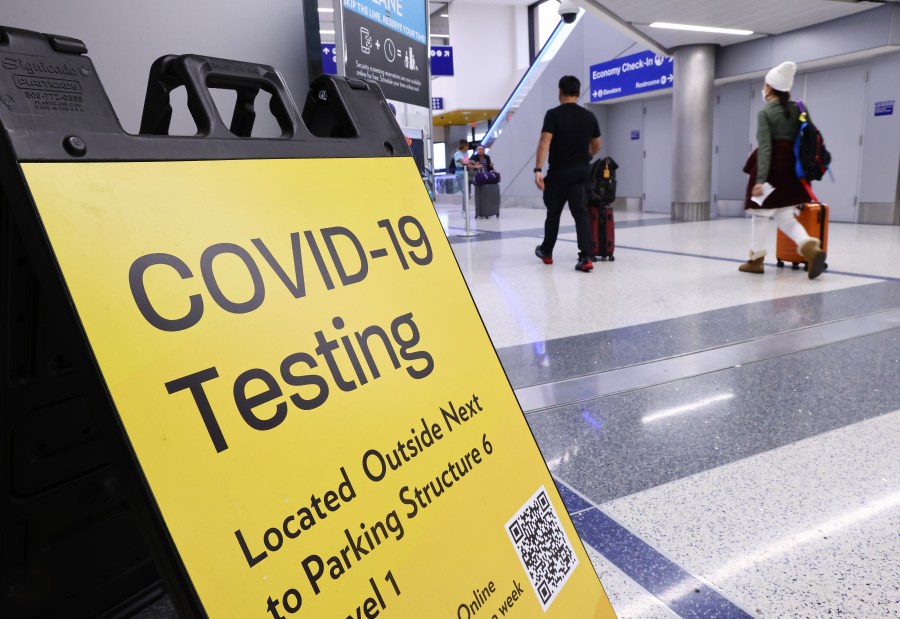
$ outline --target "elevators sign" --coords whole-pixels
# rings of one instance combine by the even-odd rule
[[[429,106],[429,58],[427,45],[426,0],[342,0],[342,21],[346,54],[345,75],[349,77],[367,78],[378,82],[386,98],[425,107]]]
[[[137,459],[198,599],[211,618],[323,617],[556,617],[615,617],[515,400],[411,158],[22,164],[38,210],[95,357]],[[355,181],[345,182],[351,164]]]

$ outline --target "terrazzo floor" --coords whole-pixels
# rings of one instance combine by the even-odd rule
[[[740,218],[675,224],[666,216],[616,210],[616,261],[597,262],[591,274],[575,272],[575,232],[570,215],[565,212],[552,266],[543,265],[532,254],[542,236],[543,210],[505,207],[500,218],[471,221],[478,237],[455,236],[465,228],[457,206],[438,205],[438,212],[490,336],[618,616],[623,619],[686,617],[818,618],[836,616],[865,618],[900,617],[900,311],[900,228],[832,223],[827,272],[811,282],[803,271],[776,267],[772,250],[762,277],[736,271],[746,252],[749,222]]]

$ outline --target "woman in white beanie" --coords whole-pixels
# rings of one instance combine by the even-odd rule
[[[806,259],[809,279],[815,278],[824,270],[826,257],[819,240],[810,236],[795,217],[795,207],[811,200],[808,192],[796,175],[795,168],[794,142],[800,127],[800,112],[796,103],[789,99],[797,66],[792,62],[785,62],[771,69],[766,76],[763,94],[766,103],[757,116],[757,137],[758,149],[751,154],[743,170],[750,175],[745,206],[752,213],[750,253],[748,261],[739,267],[739,271],[760,274],[764,272],[765,245],[772,221],[797,244],[799,253]],[[767,182],[775,188],[760,205],[750,198],[764,195],[763,185]]]

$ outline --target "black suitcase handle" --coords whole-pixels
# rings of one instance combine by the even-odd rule
[[[222,138],[235,137],[245,138],[250,137],[256,116],[254,104],[261,89],[271,95],[270,110],[281,128],[282,138],[291,139],[303,131],[301,121],[295,105],[280,75],[271,66],[196,55],[167,55],[156,60],[151,67],[140,130],[144,135],[168,135],[172,114],[170,95],[174,89],[183,86],[187,93],[188,108],[197,128],[197,136]],[[222,88],[236,91],[237,97],[230,127],[226,127],[219,114],[211,93],[210,88]]]

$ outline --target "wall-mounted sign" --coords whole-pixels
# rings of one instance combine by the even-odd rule
[[[444,110],[444,101],[443,97],[431,97],[431,110]]]
[[[336,47],[334,43],[320,43],[323,70],[323,74],[333,75],[337,75],[337,68]]]
[[[640,130],[632,130],[630,136],[632,141],[633,140],[639,140],[641,136],[641,134]]]
[[[431,64],[431,72],[432,76],[454,76],[453,54],[453,50],[452,46],[432,46],[430,50]]]
[[[875,116],[886,116],[893,115],[894,106],[895,102],[893,99],[888,101],[875,102]]]
[[[673,58],[656,54],[650,50],[590,66],[591,103],[595,103],[623,97],[672,87],[674,79]]]
[[[370,79],[378,82],[386,98],[425,107],[429,106],[428,79],[428,59],[426,11],[426,0],[343,0],[342,20],[346,53],[346,76]]]

